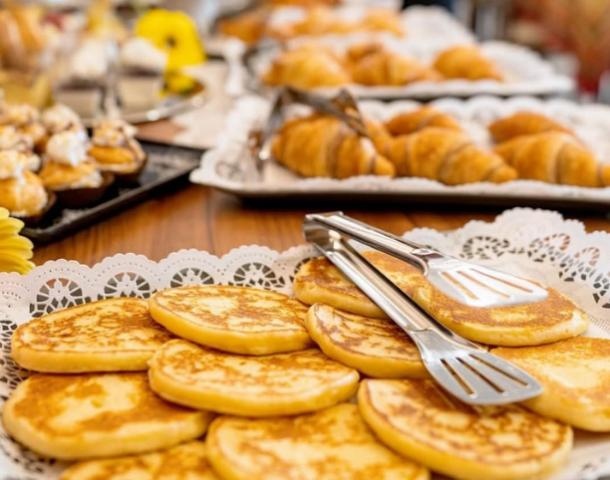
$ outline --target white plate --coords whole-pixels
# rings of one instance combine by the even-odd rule
[[[256,174],[253,162],[247,151],[246,144],[249,131],[262,125],[267,117],[269,101],[260,97],[249,97],[241,100],[227,118],[227,125],[215,148],[204,154],[200,168],[191,173],[191,181],[223,190],[245,198],[269,198],[274,197],[359,199],[364,201],[377,200],[409,201],[416,200],[441,203],[450,202],[475,204],[520,205],[609,208],[610,204],[610,188],[588,188],[558,185],[534,181],[518,180],[502,184],[478,183],[456,186],[448,186],[432,180],[411,177],[393,178],[374,176],[361,176],[340,180],[328,178],[301,178],[273,161],[266,165],[261,179]],[[595,152],[600,161],[610,162],[610,107],[595,104],[581,105],[565,100],[544,100],[528,97],[505,99],[490,97],[476,97],[468,100],[440,99],[431,103],[435,107],[456,117],[462,124],[477,144],[488,147],[491,143],[486,126],[492,121],[520,110],[528,110],[546,114],[573,129],[586,145]],[[400,101],[389,103],[374,101],[361,101],[361,110],[375,119],[386,119],[398,112],[416,109],[420,104],[413,101]]]
[[[157,289],[190,284],[231,284],[271,289],[290,294],[295,271],[305,259],[314,255],[313,247],[301,246],[280,253],[261,246],[243,246],[220,258],[203,251],[187,250],[174,253],[157,263],[140,255],[122,254],[107,258],[92,267],[65,260],[52,261],[36,268],[26,276],[14,274],[0,274],[0,408],[14,387],[27,375],[10,359],[10,337],[15,328],[30,318],[62,308],[92,300],[123,295],[146,298]],[[514,209],[499,216],[493,223],[471,222],[459,230],[445,234],[429,229],[417,229],[405,235],[410,239],[442,249],[451,254],[537,280],[566,294],[588,312],[593,322],[587,335],[610,337],[610,235],[602,232],[587,234],[582,224],[572,220],[565,220],[556,212]],[[576,431],[576,442],[568,464],[547,480],[593,480],[610,473],[610,434],[588,434]],[[0,480],[54,480],[67,464],[42,459],[10,439],[0,424]]]

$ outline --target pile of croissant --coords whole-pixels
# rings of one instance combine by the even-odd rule
[[[483,148],[472,141],[454,118],[429,106],[425,106],[416,110],[399,114],[384,123],[365,119],[369,137],[360,136],[336,117],[316,113],[287,121],[273,139],[272,150],[275,160],[303,177],[328,177],[341,179],[359,175],[376,175],[425,178],[435,180],[447,185],[457,185],[478,182],[500,183],[518,179],[538,180],[549,183],[587,187],[610,187],[610,164],[603,165],[571,130],[544,115],[531,112],[519,112],[491,123],[488,128],[495,145],[492,149]]]
[[[383,8],[368,8],[360,19],[345,19],[331,7],[341,2],[335,0],[268,0],[259,3],[258,7],[247,11],[232,18],[221,20],[219,24],[219,29],[222,34],[238,38],[249,45],[254,45],[265,37],[269,37],[280,41],[284,41],[301,36],[342,35],[365,32],[384,32],[399,37],[405,36],[404,26],[399,14],[394,11]],[[280,25],[271,25],[269,21],[274,7],[278,6],[297,6],[304,9],[304,14],[302,18],[291,22],[286,22]]]
[[[263,76],[263,81],[270,86],[289,86],[302,89],[310,89],[328,87],[336,87],[352,83],[367,86],[400,86],[419,81],[441,81],[450,79],[487,80],[503,81],[502,75],[494,63],[486,57],[476,45],[456,45],[440,52],[430,66],[410,57],[394,52],[377,41],[351,45],[344,54],[339,54],[330,47],[314,43],[307,43],[285,50],[277,56]]]

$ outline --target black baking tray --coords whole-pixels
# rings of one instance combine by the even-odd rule
[[[148,156],[148,163],[137,181],[127,185],[112,185],[101,200],[91,207],[79,209],[67,209],[55,208],[47,214],[41,222],[34,226],[26,227],[22,230],[22,234],[37,244],[49,243],[60,239],[78,230],[98,222],[114,213],[125,209],[148,198],[153,194],[165,189],[181,180],[185,180],[191,171],[198,166],[203,150],[185,147],[162,144],[147,141],[141,143]]]

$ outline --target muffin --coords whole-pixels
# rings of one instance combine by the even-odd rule
[[[51,207],[54,202],[54,196],[48,194],[40,178],[30,170],[32,162],[32,156],[21,152],[13,151],[0,151],[0,206],[8,209],[11,215],[22,219],[27,223],[33,223],[41,218]]]
[[[167,62],[167,54],[156,47],[147,39],[136,37],[125,43],[121,50],[119,58],[120,75],[118,81],[118,90],[120,101],[125,110],[149,109],[159,101],[164,82],[163,78]]]
[[[94,128],[89,155],[94,159],[101,171],[113,173],[119,179],[125,181],[135,181],[145,165],[146,155],[139,143],[135,138],[136,128],[122,120],[116,119],[107,119],[98,123]]]
[[[59,201],[63,206],[71,208],[84,207],[99,200],[112,182],[114,177],[110,174],[102,174],[95,163],[87,154],[87,140],[76,130],[69,130],[51,136],[47,144],[44,164],[40,176],[46,188],[56,193]]]

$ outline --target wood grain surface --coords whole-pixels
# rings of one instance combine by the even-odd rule
[[[258,244],[281,250],[303,243],[301,232],[301,222],[305,213],[318,210],[299,206],[289,208],[273,205],[262,208],[244,205],[231,196],[199,186],[191,185],[141,204],[65,239],[36,249],[34,261],[38,264],[54,259],[65,258],[91,265],[115,253],[133,252],[145,255],[154,260],[158,260],[179,249],[194,248],[221,255],[241,245]],[[410,209],[393,207],[369,209],[341,206],[346,213],[371,224],[398,234],[416,227],[428,227],[440,230],[448,230],[458,228],[473,219],[491,221],[501,211],[462,211],[451,209],[422,210],[414,206]],[[601,230],[610,232],[610,220],[604,215],[565,215],[583,221],[589,231]]]

